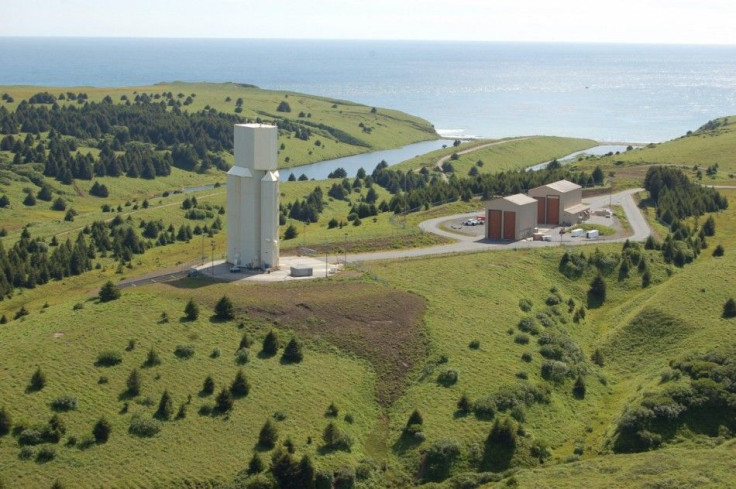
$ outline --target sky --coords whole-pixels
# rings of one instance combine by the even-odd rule
[[[343,39],[569,42],[696,44],[736,44],[736,0],[724,0],[479,0],[181,0],[0,0],[2,11],[0,18],[0,36],[143,37]]]

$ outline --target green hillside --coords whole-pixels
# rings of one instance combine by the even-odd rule
[[[222,170],[171,168],[170,174],[148,179],[110,175],[68,183],[43,175],[38,162],[14,162],[7,149],[0,188],[11,204],[0,209],[0,228],[5,228],[0,257],[4,295],[0,303],[0,478],[5,487],[49,488],[57,480],[65,487],[241,488],[279,487],[323,487],[394,488],[541,487],[728,487],[733,485],[736,318],[724,317],[724,305],[736,292],[736,189],[721,189],[729,208],[697,217],[671,214],[709,198],[700,187],[678,187],[661,200],[674,235],[644,243],[516,250],[364,263],[328,279],[275,284],[223,283],[199,277],[124,289],[118,299],[101,303],[97,294],[103,284],[223,256],[226,216],[224,188],[216,187],[180,194],[181,187],[222,181]],[[587,141],[529,137],[457,158],[456,177],[387,171],[356,178],[287,182],[282,186],[283,230],[292,226],[298,235],[281,243],[290,254],[303,245],[331,253],[430,245],[442,240],[418,231],[421,220],[482,207],[476,195],[559,175],[581,178],[580,172],[525,174],[501,164],[550,159]],[[584,172],[597,165],[605,166],[607,183],[643,185],[642,162],[615,164],[615,156],[576,163]],[[657,163],[674,163],[677,146],[698,134],[619,157],[658,151]],[[706,127],[720,155],[730,151],[729,126]],[[215,104],[232,85],[219,86],[209,103],[201,91],[188,106]],[[478,180],[462,178],[478,157],[488,159]],[[53,200],[24,205],[26,195],[39,195],[49,185]],[[272,447],[260,433],[267,419],[277,433]],[[110,189],[108,198],[88,195],[93,181]],[[232,317],[217,317],[223,296],[233,304]],[[279,94],[266,105],[288,100],[294,114],[296,94]],[[687,171],[712,164],[693,153]],[[196,319],[185,318],[190,299],[200,308]],[[279,339],[275,353],[264,347],[271,332]],[[45,153],[53,135],[32,139]],[[405,216],[393,212],[416,204],[423,210]],[[249,388],[238,390],[235,379],[242,370]],[[118,96],[124,93],[105,88],[93,97]],[[50,209],[59,195],[66,204],[66,211]],[[591,285],[602,277],[605,293]]]

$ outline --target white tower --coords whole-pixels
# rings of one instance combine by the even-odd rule
[[[250,266],[264,268],[277,268],[279,257],[278,226],[279,208],[279,174],[277,170],[277,126],[257,124],[237,124],[234,128],[234,145],[235,161],[227,176],[227,222],[228,226],[227,247],[228,261],[235,265]]]

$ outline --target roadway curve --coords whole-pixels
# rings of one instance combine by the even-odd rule
[[[348,263],[379,260],[409,258],[436,255],[494,250],[533,248],[556,246],[561,245],[560,241],[524,241],[501,243],[471,236],[466,236],[453,233],[441,229],[441,223],[451,219],[467,218],[467,214],[459,214],[427,220],[419,224],[421,230],[456,240],[456,242],[449,244],[423,248],[396,250],[348,255]],[[633,199],[633,195],[644,189],[638,188],[623,191],[610,196],[606,195],[593,197],[584,200],[594,208],[605,207],[610,204],[621,205],[626,215],[632,230],[632,235],[625,238],[565,241],[564,245],[575,245],[596,244],[604,242],[622,242],[628,239],[632,241],[644,241],[651,233],[651,229]]]

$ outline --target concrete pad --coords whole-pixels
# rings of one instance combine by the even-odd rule
[[[301,256],[281,256],[279,260],[279,269],[270,271],[241,269],[241,272],[230,272],[231,265],[223,260],[207,263],[197,268],[202,277],[212,278],[222,281],[237,282],[246,281],[275,282],[291,280],[307,280],[326,277],[334,274],[341,268],[332,262],[325,266],[325,261],[317,258]],[[312,268],[314,273],[310,276],[300,277],[292,277],[290,271],[292,266]]]

